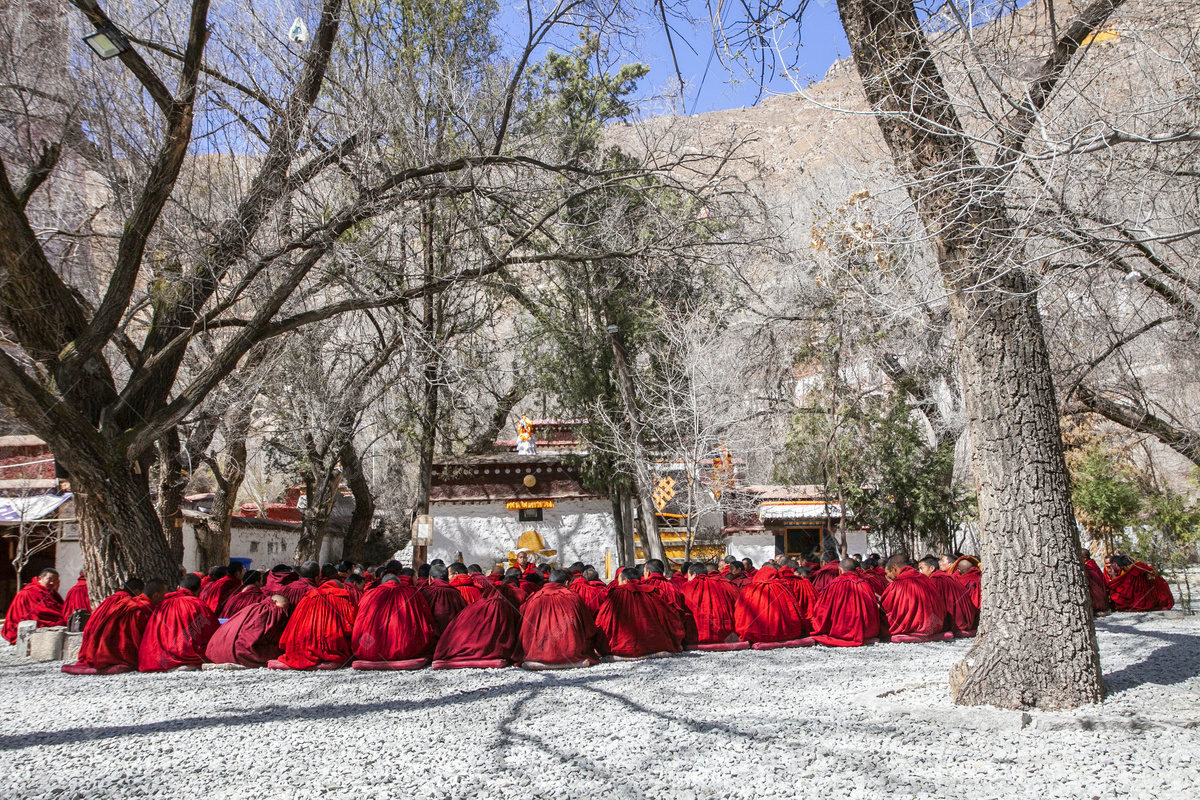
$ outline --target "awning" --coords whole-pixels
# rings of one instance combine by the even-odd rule
[[[0,522],[8,522],[15,523],[35,521],[52,517],[57,509],[73,497],[70,492],[63,495],[38,495],[26,497],[6,497],[0,498]]]
[[[842,518],[841,506],[837,503],[826,503],[818,501],[798,501],[787,503],[763,503],[759,510],[759,518],[764,521],[797,520],[817,520],[829,518]]]

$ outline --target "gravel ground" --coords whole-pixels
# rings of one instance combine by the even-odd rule
[[[1200,798],[1200,620],[1124,614],[1098,621],[1110,698],[1103,704],[1065,715],[955,708],[946,697],[946,671],[971,645],[967,642],[707,654],[557,673],[527,673],[519,670],[394,673],[248,671],[90,678],[60,675],[57,664],[31,664],[0,646],[0,798],[291,798],[630,797],[637,798],[878,797],[1019,798]]]

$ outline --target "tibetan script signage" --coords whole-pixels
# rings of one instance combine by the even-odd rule
[[[506,502],[506,510],[550,509],[554,508],[554,501],[551,499],[536,499],[534,500],[511,500]]]

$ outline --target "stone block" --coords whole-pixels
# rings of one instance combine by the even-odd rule
[[[17,637],[15,645],[18,649],[18,653],[23,656],[28,657],[30,652],[30,638],[37,628],[37,624],[35,620],[27,620],[17,624]]]
[[[49,661],[61,660],[66,633],[64,628],[60,627],[37,629],[30,637],[30,645],[29,656],[30,660]]]
[[[63,647],[62,660],[69,662],[77,662],[82,641],[82,632],[73,633],[67,632]]]

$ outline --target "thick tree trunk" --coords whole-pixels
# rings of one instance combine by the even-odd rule
[[[342,559],[356,563],[361,562],[374,517],[375,506],[370,487],[363,469],[361,460],[352,441],[342,449],[341,461],[347,484],[354,497],[355,505],[344,541]]]
[[[238,507],[238,496],[245,477],[248,456],[247,441],[250,425],[250,405],[241,403],[232,410],[224,431],[228,452],[220,465],[210,462],[218,482],[211,507],[208,535],[202,546],[201,559],[205,568],[228,565],[230,553],[232,516]]]
[[[1104,690],[1089,598],[1070,501],[1049,359],[1036,302],[1036,282],[1022,269],[1019,248],[1001,194],[1005,176],[1038,109],[1021,110],[1007,125],[996,166],[984,167],[963,132],[910,0],[839,0],[839,10],[866,94],[897,166],[912,178],[908,188],[928,234],[950,299],[959,349],[979,501],[981,553],[984,571],[980,634],[968,656],[951,671],[951,690],[956,702],[1016,708],[1065,708],[1102,700]],[[1079,40],[1073,39],[1053,52],[1045,69],[1050,76],[1070,59]],[[1029,89],[1028,102],[1042,105],[1055,83],[1043,76]],[[1072,36],[1081,37],[1089,31],[1071,23]]]
[[[156,509],[172,558],[178,563],[183,564],[183,546],[181,505],[186,481],[183,476],[179,459],[181,448],[180,438],[176,427],[171,427],[159,440],[157,445],[158,455],[158,496],[156,502]]]

